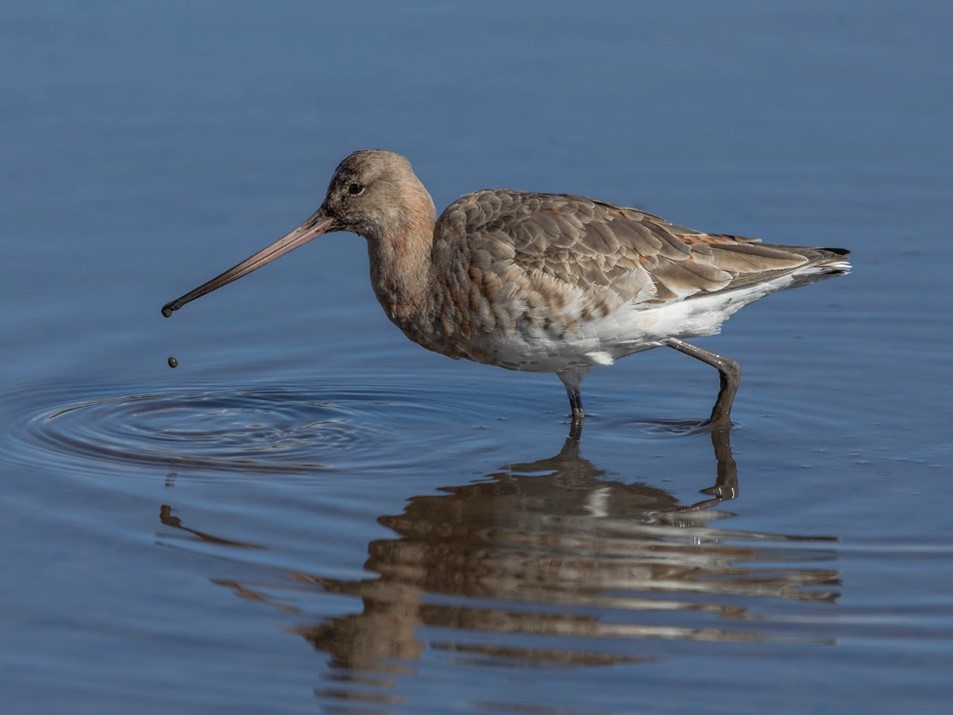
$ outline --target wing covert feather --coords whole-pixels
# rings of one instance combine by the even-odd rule
[[[445,211],[437,223],[434,254],[468,256],[471,265],[480,271],[482,281],[489,271],[504,282],[521,274],[533,289],[550,293],[556,290],[583,300],[585,307],[609,311],[623,303],[653,305],[674,299],[682,299],[738,288],[782,275],[824,257],[822,249],[777,246],[742,237],[704,233],[670,223],[652,214],[572,195],[545,194],[492,188],[463,196]],[[469,250],[453,251],[437,244],[463,242]]]

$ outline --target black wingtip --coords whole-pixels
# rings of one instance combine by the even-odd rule
[[[821,250],[830,252],[840,256],[846,256],[851,254],[851,250],[843,248],[826,247]]]

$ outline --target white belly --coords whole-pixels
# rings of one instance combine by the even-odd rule
[[[516,330],[495,333],[491,344],[477,344],[482,360],[504,368],[523,371],[554,372],[570,369],[586,370],[601,365],[611,365],[617,358],[660,346],[666,338],[688,338],[717,334],[723,322],[742,307],[769,294],[783,289],[794,281],[795,273],[767,282],[734,291],[674,301],[653,307],[626,305],[605,317],[578,323],[576,328],[560,336],[534,325],[519,325]]]

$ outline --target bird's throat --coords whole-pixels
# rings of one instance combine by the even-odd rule
[[[368,238],[368,249],[371,282],[377,299],[390,319],[403,329],[410,323],[418,323],[421,316],[428,312],[432,282],[431,278],[432,264],[433,222],[428,226],[415,226],[415,230],[396,235],[392,234],[385,239]]]

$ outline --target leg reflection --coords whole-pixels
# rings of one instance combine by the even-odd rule
[[[585,666],[639,661],[655,657],[649,644],[663,640],[769,641],[790,638],[790,630],[775,629],[761,614],[764,601],[774,599],[773,610],[796,616],[799,603],[834,603],[839,596],[840,573],[828,566],[836,557],[830,538],[744,532],[720,527],[728,515],[718,506],[738,496],[738,472],[726,429],[710,431],[715,466],[706,465],[701,482],[706,498],[683,503],[670,492],[644,481],[621,481],[581,455],[581,431],[571,431],[558,453],[547,458],[507,465],[477,481],[410,498],[401,513],[377,518],[393,535],[369,542],[364,569],[374,575],[361,579],[341,579],[303,571],[291,571],[275,583],[250,585],[240,577],[219,582],[242,596],[284,608],[286,592],[294,593],[304,615],[309,610],[301,588],[321,602],[314,610],[327,611],[326,593],[353,597],[360,605],[338,616],[300,623],[293,630],[332,658],[328,684],[318,692],[322,698],[358,698],[364,687],[380,688],[372,697],[386,700],[396,678],[411,677],[424,648],[468,654],[469,659]],[[207,542],[209,534],[185,527],[168,511],[163,513],[163,523]],[[811,643],[830,643],[825,633],[807,633]],[[473,633],[493,633],[495,637],[474,644]],[[424,627],[430,629],[427,643],[418,635]],[[536,636],[550,636],[543,648]]]

